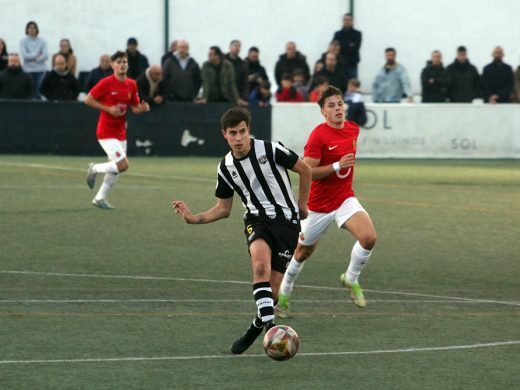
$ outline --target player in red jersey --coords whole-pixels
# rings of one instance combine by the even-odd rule
[[[117,181],[119,174],[128,169],[128,160],[126,156],[127,145],[126,136],[126,113],[129,106],[135,114],[149,111],[150,107],[147,102],[140,103],[136,82],[127,77],[128,65],[128,58],[125,52],[119,51],[111,56],[111,65],[114,71],[113,75],[106,77],[93,87],[85,99],[85,104],[101,111],[98,122],[96,135],[99,143],[108,156],[109,162],[96,164],[90,163],[87,173],[87,183],[90,189],[94,188],[97,173],[104,173],[105,177],[99,190],[92,202],[94,206],[104,209],[113,209],[106,199],[107,195]]]
[[[326,232],[329,225],[335,220],[338,227],[349,231],[357,240],[352,250],[347,271],[340,276],[341,283],[349,289],[352,302],[359,307],[367,306],[358,279],[361,271],[368,261],[377,239],[375,229],[368,214],[356,198],[352,188],[357,140],[360,128],[353,122],[345,120],[345,108],[341,91],[330,85],[321,95],[318,101],[325,122],[317,126],[310,135],[304,150],[304,160],[312,169],[312,181],[308,206],[309,212],[308,218],[302,222],[302,230],[298,245],[290,262],[281,285],[278,303],[276,307],[278,315],[283,318],[290,316],[289,300],[295,281],[301,270],[305,260],[311,256],[320,237]]]

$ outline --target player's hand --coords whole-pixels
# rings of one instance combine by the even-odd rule
[[[144,102],[140,104],[141,108],[141,112],[146,112],[150,111],[150,107],[148,103],[149,102]]]
[[[117,105],[112,106],[108,107],[108,113],[111,115],[115,117],[119,117],[119,116],[123,115],[120,109]]]
[[[340,166],[340,168],[349,168],[353,166],[355,161],[354,153],[348,153],[340,158],[339,162]]]
[[[192,214],[184,201],[178,200],[174,200],[172,204],[172,208],[174,209],[175,213],[179,215],[182,219],[183,218],[185,222],[190,223],[194,223],[194,218],[193,214]]]

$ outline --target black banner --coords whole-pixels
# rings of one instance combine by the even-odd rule
[[[0,101],[0,153],[48,153],[66,155],[100,155],[104,154],[96,139],[95,133],[99,113],[80,102],[52,102]],[[157,155],[172,156],[177,155],[220,156],[230,150],[220,131],[220,117],[231,105],[218,103],[201,105],[189,103],[168,103],[158,107],[153,107],[150,112],[138,115],[128,112],[128,130],[127,134],[129,155]],[[271,109],[267,107],[254,107],[250,109],[252,116],[252,133],[257,139],[271,139]]]

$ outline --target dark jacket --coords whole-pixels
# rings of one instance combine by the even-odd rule
[[[8,64],[8,54],[4,48],[3,52],[0,53],[0,71],[2,71],[6,69]]]
[[[294,70],[299,69],[303,70],[305,77],[305,81],[308,82],[310,75],[309,67],[306,61],[306,57],[297,50],[295,58],[289,59],[286,54],[280,55],[278,60],[275,66],[275,78],[278,85],[280,85],[282,77],[285,73],[293,74]]]
[[[146,56],[137,51],[133,54],[127,50],[128,62],[128,71],[127,75],[134,80],[149,67],[149,63]]]
[[[471,64],[468,59],[462,63],[456,60],[447,67],[450,78],[450,84],[448,88],[448,97],[450,102],[463,103],[471,103],[473,99],[480,97],[481,81],[477,68]]]
[[[346,92],[347,86],[347,81],[346,77],[344,73],[337,64],[335,68],[332,72],[325,66],[318,72],[317,71],[316,76],[321,76],[325,77],[328,81],[330,85],[334,86],[342,91],[342,95]]]
[[[53,70],[46,73],[41,85],[40,92],[49,100],[59,100],[70,101],[77,100],[80,90],[80,86],[78,80],[69,71],[64,75],[60,75]]]
[[[244,61],[239,57],[232,59],[229,54],[224,55],[226,59],[231,62],[234,68],[235,75],[235,79],[238,93],[241,98],[246,100],[247,98],[248,81],[247,78]]]
[[[254,91],[259,85],[258,79],[260,78],[264,81],[268,81],[268,77],[264,67],[260,63],[259,61],[250,61],[248,59],[244,60],[244,64],[246,75],[248,79],[248,91]]]
[[[426,67],[422,70],[421,74],[422,96],[422,103],[442,102],[446,102],[449,84],[449,74],[442,64],[438,65],[433,65],[431,61],[427,61]]]
[[[7,68],[4,71],[0,72],[0,99],[32,99],[34,95],[34,83],[32,77],[20,68],[13,69]]]
[[[146,71],[140,75],[136,80],[136,82],[140,99],[149,103],[149,105],[157,105],[153,99],[153,98],[157,96],[163,96],[163,103],[165,102],[167,94],[167,89],[166,84],[164,80],[159,81],[157,89],[153,95],[154,96],[150,96],[150,81],[147,79]]]
[[[511,102],[511,98],[514,86],[513,70],[511,66],[500,61],[493,61],[493,62],[484,67],[482,78],[483,82],[483,97],[485,102],[488,102],[491,95],[498,95],[498,103],[507,103]]]
[[[91,90],[100,80],[113,74],[113,70],[111,67],[105,70],[101,69],[99,66],[96,68],[92,69],[85,83],[85,88],[87,92]]]
[[[198,64],[193,58],[189,58],[186,68],[183,70],[176,56],[173,56],[165,61],[163,68],[163,77],[166,84],[168,99],[174,101],[193,101],[197,95],[202,83],[201,76],[201,72]]]
[[[236,105],[238,98],[238,93],[234,73],[233,65],[227,59],[223,59],[218,67],[208,61],[204,62],[201,72],[203,87],[203,98],[207,99],[208,102],[230,102]]]
[[[344,97],[344,102],[348,105],[347,112],[347,119],[354,122],[360,126],[366,125],[367,120],[366,109],[363,102],[361,93],[357,92],[351,93],[347,92]]]
[[[336,40],[340,42],[341,49],[340,56],[342,57],[344,65],[349,67],[357,65],[360,61],[360,57],[359,53],[361,45],[362,39],[362,33],[359,31],[352,28],[347,30],[343,29],[339,30],[334,33],[333,40]]]

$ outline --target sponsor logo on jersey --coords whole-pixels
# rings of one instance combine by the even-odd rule
[[[285,252],[278,252],[278,256],[280,257],[284,257],[290,260],[292,258],[292,254],[287,250],[283,251]]]
[[[329,146],[328,149],[329,151],[334,149],[337,148],[338,145],[334,145],[336,146]]]
[[[265,155],[260,156],[258,159],[257,158],[259,164],[266,164],[268,160],[267,161],[267,156]]]
[[[239,174],[235,171],[232,171],[231,174],[233,178],[236,178],[238,175]]]

